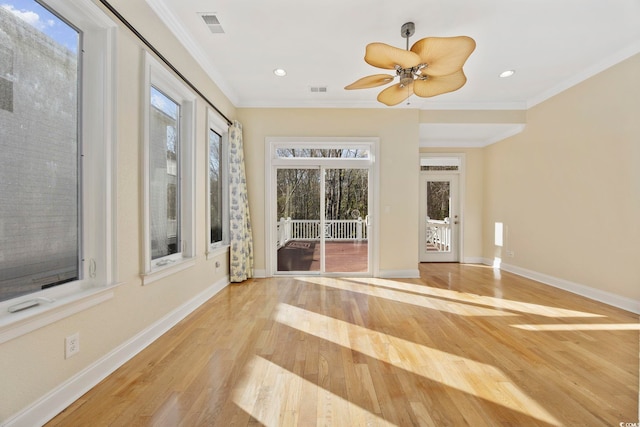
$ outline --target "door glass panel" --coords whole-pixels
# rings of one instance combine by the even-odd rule
[[[320,272],[320,169],[292,168],[290,169],[278,169],[276,178],[277,200],[277,272],[283,272],[295,271],[300,272]]]
[[[325,169],[325,215],[324,236],[325,272],[368,272],[368,251],[367,228],[368,204],[368,169]]]
[[[451,200],[450,181],[427,181],[426,186],[427,213],[426,236],[426,250],[429,252],[451,252],[451,237],[450,214]]]

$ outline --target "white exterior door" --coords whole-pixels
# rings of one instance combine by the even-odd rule
[[[460,258],[459,251],[460,227],[459,174],[452,173],[421,172],[420,181],[420,201],[419,254],[420,262],[458,262]]]

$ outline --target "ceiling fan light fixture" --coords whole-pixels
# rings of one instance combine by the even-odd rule
[[[411,22],[406,22],[401,29],[401,36],[406,39],[406,50],[378,42],[367,44],[365,52],[364,62],[375,67],[390,70],[395,70],[397,76],[391,76],[378,74],[364,77],[345,87],[346,90],[370,88],[383,85],[398,77],[399,82],[381,91],[377,98],[381,103],[390,106],[396,105],[414,94],[420,97],[431,97],[460,89],[466,82],[466,77],[462,70],[464,64],[476,47],[475,41],[471,38],[466,36],[446,37],[429,37],[418,40],[409,50],[409,38],[415,33],[415,25]]]
[[[404,69],[397,72],[400,77],[400,79],[399,83],[401,87],[406,87],[413,83],[414,78],[413,74],[412,69]]]

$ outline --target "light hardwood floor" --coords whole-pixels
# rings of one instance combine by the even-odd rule
[[[346,426],[392,425],[401,426],[534,426],[538,425],[613,426],[638,421],[639,357],[639,323],[636,315],[485,266],[450,264],[421,264],[421,279],[409,280],[301,277],[253,280],[229,286],[51,421],[49,426],[181,426],[310,426],[323,425]]]

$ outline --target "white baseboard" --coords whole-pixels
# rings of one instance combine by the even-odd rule
[[[410,270],[380,270],[378,277],[383,278],[419,278],[420,274],[418,269],[412,269]]]
[[[254,269],[253,277],[256,278],[265,278],[267,277],[266,272],[266,270],[262,269]]]
[[[43,425],[54,417],[89,390],[141,351],[229,284],[229,277],[227,276],[218,281],[138,334],[133,337],[60,385],[32,404],[2,423],[2,427],[30,427]]]
[[[462,263],[467,264],[485,264],[485,259],[481,257],[464,257],[462,261]]]
[[[499,269],[543,283],[547,285],[567,291],[602,303],[629,311],[636,314],[640,314],[640,301],[625,297],[612,293],[570,281],[508,264],[502,263]],[[489,259],[484,259],[484,264],[489,265],[494,265],[494,261]]]
[[[376,276],[374,273],[374,277],[385,278],[419,278],[419,269],[413,270],[380,270]],[[253,278],[267,278],[266,270],[254,270]]]

